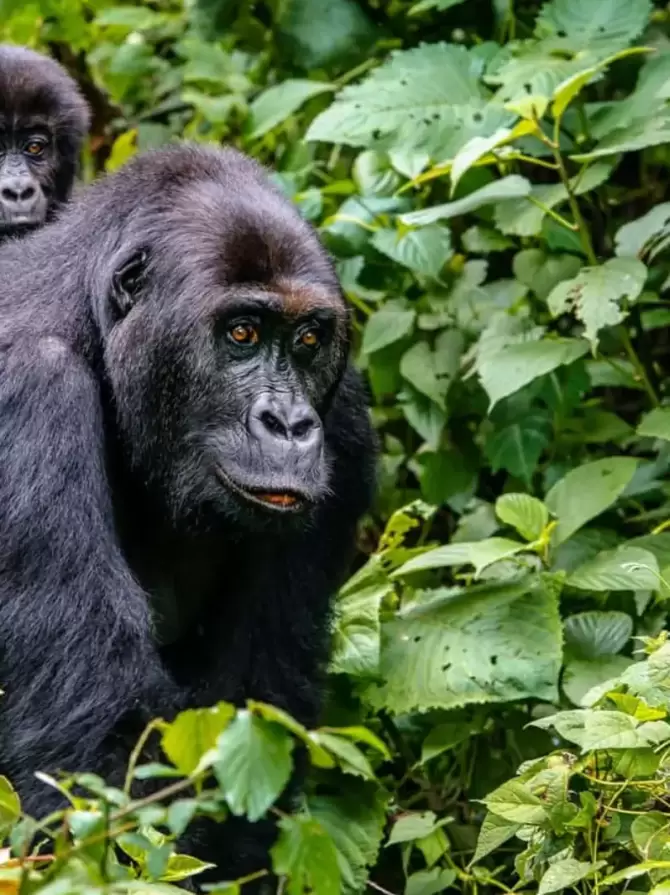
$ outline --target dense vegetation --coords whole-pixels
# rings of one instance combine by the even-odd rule
[[[479,892],[670,892],[670,645],[664,632],[670,588],[670,397],[667,393],[670,208],[667,183],[670,152],[670,9],[644,0],[267,0],[160,0],[136,6],[97,0],[0,0],[0,38],[49,50],[78,78],[95,112],[84,178],[117,168],[134,152],[180,138],[233,143],[275,168],[277,182],[317,227],[334,255],[355,317],[358,359],[368,374],[382,449],[379,503],[361,531],[359,567],[337,602],[329,702],[323,728],[309,732],[267,705],[187,712],[169,726],[158,720],[145,737],[160,737],[166,763],[141,764],[139,743],[123,791],[89,775],[77,778],[90,798],[75,797],[66,818],[25,819],[9,782],[0,780],[0,821],[8,849],[0,853],[0,889],[7,892],[169,891],[169,883],[199,871],[196,860],[174,853],[173,840],[197,814],[263,816],[289,776],[295,748],[307,748],[313,769],[309,791],[295,816],[282,816],[272,863],[288,892],[333,895],[369,887],[386,894],[431,895],[446,889]],[[37,829],[58,831],[53,855],[29,858],[25,845]],[[156,795],[133,802],[130,787],[136,777],[156,777]],[[135,860],[131,869],[118,863],[112,841]]]

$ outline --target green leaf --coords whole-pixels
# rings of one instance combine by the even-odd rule
[[[413,873],[407,878],[407,883],[405,887],[404,895],[435,895],[452,886],[456,878],[456,871],[449,869],[444,869],[438,866],[425,870],[420,870]]]
[[[558,284],[575,276],[582,266],[582,261],[573,255],[568,254],[558,255],[549,254],[538,248],[530,248],[518,252],[514,258],[513,265],[514,274],[523,284],[527,286],[541,299],[545,300],[551,292]]]
[[[461,237],[461,241],[465,251],[471,254],[486,254],[505,251],[514,246],[513,241],[494,230],[478,225],[473,225],[464,232]]]
[[[371,20],[354,0],[292,0],[278,5],[273,22],[273,41],[291,64],[304,70],[317,69],[333,66],[346,68],[364,58],[379,36],[378,30]]]
[[[546,809],[539,797],[533,794],[527,786],[520,781],[512,780],[505,783],[492,792],[483,800],[490,812],[510,823],[537,826],[546,822],[547,818]]]
[[[654,409],[644,416],[637,428],[637,434],[645,437],[660,438],[666,440],[670,440],[670,407],[659,407]]]
[[[455,722],[445,722],[434,727],[427,735],[422,745],[420,764],[424,764],[444,752],[469,739],[475,731],[472,724]]]
[[[382,580],[381,582],[340,596],[335,605],[334,631],[330,665],[331,673],[351,674],[355,677],[376,674],[379,662],[380,636],[380,608],[384,599],[393,594],[393,589],[389,582]]]
[[[280,726],[265,721],[246,710],[241,710],[219,738],[217,746],[219,758],[213,767],[231,811],[236,815],[246,815],[251,822],[259,820],[282,792],[290,776],[292,765],[291,753],[293,746],[293,739]]]
[[[287,875],[286,889],[292,895],[299,895],[309,892],[319,895],[340,895],[340,881],[341,875],[334,843],[317,820],[307,816],[285,816],[278,821],[279,833],[278,840],[271,850],[273,869],[276,875]]]
[[[419,229],[407,231],[403,233],[391,228],[380,229],[373,234],[371,244],[381,253],[414,272],[432,278],[437,278],[445,264],[452,255],[450,230],[438,225],[429,225]]]
[[[259,94],[249,106],[250,118],[247,135],[249,139],[255,139],[263,135],[290,117],[308,100],[315,96],[333,90],[332,84],[301,79],[287,79],[276,85],[271,86]]]
[[[670,241],[670,203],[666,202],[657,205],[641,217],[627,223],[620,227],[615,236],[615,249],[618,256],[624,257],[628,256],[637,257],[647,255],[649,260],[653,261],[659,253],[666,249]]]
[[[627,308],[624,302],[631,303],[638,298],[644,287],[648,270],[641,261],[633,258],[614,258],[597,267],[584,267],[574,279],[559,284],[552,291],[547,300],[550,311],[555,318],[564,313],[573,313],[585,326],[585,335],[595,349],[598,343],[598,333],[602,328],[620,323],[627,315]]]
[[[509,175],[499,180],[494,181],[460,199],[439,205],[400,215],[400,220],[407,225],[423,225],[464,215],[484,206],[496,203],[502,200],[527,196],[531,191],[531,184],[527,179],[518,175]]]
[[[656,590],[659,586],[659,568],[655,556],[646,550],[628,545],[624,545],[613,550],[603,552],[577,569],[568,577],[566,584],[577,589],[596,591],[621,590]]]
[[[653,146],[661,145],[670,142],[670,109],[652,109],[648,117],[638,118],[626,126],[613,131],[602,139],[593,150],[586,153],[575,154],[570,157],[575,161],[581,163],[587,163],[594,160],[624,153],[638,151]]]
[[[135,6],[112,6],[100,11],[95,18],[95,24],[100,27],[117,27],[129,31],[142,31],[163,25],[170,19],[166,16],[147,7]]]
[[[320,730],[312,733],[313,740],[336,757],[338,764],[344,772],[370,780],[374,780],[375,776],[369,762],[361,750],[349,740],[333,733]]]
[[[512,582],[480,585],[461,590],[452,588],[434,592],[431,599],[410,607],[383,625],[379,683],[366,687],[365,696],[374,707],[384,707],[396,714],[432,708],[449,709],[472,703],[497,703],[532,697],[551,701],[556,698],[557,680],[561,662],[561,637],[556,595],[554,583],[539,576]]]
[[[415,15],[428,10],[433,9],[441,10],[442,11],[465,2],[465,0],[420,0],[409,10],[409,15]],[[410,895],[406,891],[405,895]]]
[[[501,108],[488,104],[479,80],[480,60],[463,47],[444,43],[433,43],[404,51],[395,51],[389,60],[373,70],[361,84],[345,87],[332,105],[314,120],[306,135],[307,141],[321,141],[380,149],[402,149],[406,152],[425,152],[436,162],[452,158],[474,136],[486,136],[513,121],[513,116]]]
[[[510,345],[501,350],[483,358],[479,365],[478,374],[482,384],[490,399],[489,412],[503,398],[517,391],[540,376],[550,372],[560,366],[572,363],[588,351],[588,344],[585,340],[558,338]]]
[[[159,879],[166,882],[177,882],[201,873],[207,869],[216,867],[215,864],[204,862],[196,858],[186,854],[171,854],[168,859],[166,867]]]
[[[189,775],[195,770],[204,754],[215,746],[218,737],[231,721],[235,714],[235,707],[222,701],[212,708],[192,709],[181,712],[162,735],[161,744],[163,750],[174,766],[185,775]]]
[[[598,0],[597,4],[584,3],[579,0],[551,0],[542,7],[536,22],[536,34],[541,35],[550,34],[564,37],[573,52],[583,48],[587,50],[604,46],[609,52],[613,47],[629,45],[646,27],[652,7],[650,0]]]
[[[594,864],[579,861],[573,858],[564,858],[551,864],[540,880],[538,895],[549,895],[549,893],[558,892],[564,889],[573,887],[577,882],[591,877],[602,867],[606,865],[606,860],[598,861]]]
[[[359,893],[365,886],[368,868],[376,861],[386,821],[385,799],[377,788],[358,784],[346,795],[335,797],[313,796],[308,799],[309,814],[316,819],[331,838],[336,848],[344,893]]]
[[[540,234],[548,209],[552,209],[568,201],[569,195],[565,186],[561,183],[534,186],[527,197],[500,202],[495,209],[495,225],[505,234],[520,236],[536,236]],[[570,182],[573,194],[579,196],[594,190],[607,180],[611,173],[611,165],[603,163],[594,165],[572,178]]]
[[[570,658],[566,659],[561,682],[562,688],[569,700],[576,705],[582,705],[585,695],[594,688],[619,676],[631,664],[631,659],[618,655],[590,659]]]
[[[554,544],[559,544],[566,540],[575,532],[615,503],[634,475],[637,465],[637,460],[630,457],[610,457],[587,463],[571,471],[551,488],[545,499],[545,503],[550,511],[559,521],[554,533]]]
[[[529,486],[543,450],[549,445],[552,430],[551,423],[547,415],[541,412],[531,412],[522,416],[519,420],[494,431],[485,443],[484,449],[493,473],[505,468],[511,475],[522,478]]]
[[[626,613],[611,611],[587,611],[570,616],[564,621],[565,648],[573,655],[580,658],[589,659],[610,656],[620,652],[629,641],[633,632],[633,621]]]
[[[410,560],[390,575],[391,579],[402,578],[409,574],[432,569],[452,566],[471,565],[475,566],[475,578],[486,568],[493,563],[510,557],[526,549],[528,545],[505,538],[494,537],[484,540],[470,543],[466,542],[444,545],[428,551]]]
[[[397,819],[392,828],[385,847],[408,842],[412,842],[430,835],[439,826],[437,817],[433,811],[425,811],[423,812],[410,812],[402,815]]]
[[[389,301],[380,310],[371,315],[368,321],[364,332],[362,349],[365,354],[370,354],[396,342],[402,339],[412,331],[416,315],[415,311],[410,309],[401,301]]]
[[[5,831],[19,819],[21,812],[21,805],[19,797],[9,781],[5,776],[0,776],[0,830]]]
[[[413,387],[432,400],[441,408],[445,409],[447,392],[452,381],[458,371],[461,339],[459,332],[446,330],[436,339],[434,351],[425,341],[416,342],[402,357],[400,363],[400,373]]]
[[[538,538],[549,521],[549,515],[546,506],[538,499],[529,495],[520,493],[508,493],[498,498],[495,505],[496,514],[501,521],[514,527],[520,535],[528,541],[532,541]]]

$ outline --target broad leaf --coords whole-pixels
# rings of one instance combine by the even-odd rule
[[[471,565],[475,566],[475,578],[488,566],[503,559],[508,558],[526,549],[526,545],[506,538],[493,537],[485,540],[474,542],[466,542],[445,545],[426,552],[410,560],[391,574],[391,579],[402,578],[406,575],[431,569],[454,566]]]
[[[511,583],[475,586],[463,591],[447,590],[444,594],[407,610],[383,626],[379,684],[366,688],[366,697],[371,704],[399,714],[432,708],[453,708],[470,703],[494,703],[530,698],[552,701],[556,698],[557,679],[561,661],[561,637],[556,594],[553,584],[540,576]]]
[[[380,252],[399,264],[421,275],[436,279],[452,254],[450,233],[446,228],[438,225],[430,225],[414,230],[410,230],[403,233],[390,228],[380,229],[372,237],[371,244]]]
[[[572,363],[588,351],[588,344],[585,340],[557,338],[511,345],[480,361],[478,372],[480,380],[490,399],[489,411],[503,398],[513,393],[540,376],[550,372],[560,366]]]
[[[458,332],[446,330],[437,338],[434,350],[424,341],[416,342],[402,357],[400,363],[400,374],[415,388],[445,410],[446,396],[450,385],[458,370],[462,340]]]
[[[659,586],[659,568],[655,556],[648,551],[634,546],[624,545],[613,550],[600,553],[593,559],[576,569],[565,582],[570,586],[578,589],[597,591],[620,590],[656,590]]]
[[[551,488],[545,499],[546,504],[550,511],[559,521],[554,533],[554,543],[559,545],[584,525],[614,504],[634,475],[637,465],[637,460],[629,457],[611,457],[587,463],[571,471]]]
[[[576,705],[582,705],[585,696],[594,688],[619,676],[630,664],[632,660],[621,655],[614,655],[590,659],[568,658],[566,660],[561,682],[562,689],[570,701]]]
[[[617,231],[615,238],[617,255],[624,257],[628,256],[639,257],[646,255],[651,262],[656,256],[667,247],[670,242],[670,203],[666,202],[657,205],[641,217],[625,224]]]
[[[514,836],[520,828],[521,824],[512,822],[489,811],[486,815],[480,828],[475,852],[471,863],[476,863],[495,850]]]
[[[218,737],[235,716],[235,708],[224,701],[211,708],[192,709],[181,712],[162,735],[161,745],[163,750],[173,764],[186,776],[195,770],[204,754],[215,746]]]
[[[543,6],[536,23],[536,33],[541,36],[548,34],[556,35],[565,39],[572,52],[582,49],[586,50],[603,47],[608,53],[614,48],[627,46],[642,32],[646,25],[651,11],[651,0],[600,0],[596,3],[585,3],[580,0],[551,0]]]
[[[585,326],[584,334],[595,348],[598,343],[598,334],[602,328],[620,323],[627,315],[626,303],[634,302],[642,292],[647,276],[647,269],[641,261],[633,258],[614,258],[597,267],[584,267],[574,279],[559,284],[552,291],[547,300],[550,311],[555,318],[564,313],[573,313]]]
[[[528,787],[519,781],[512,780],[505,783],[492,792],[483,800],[489,810],[497,816],[511,823],[537,826],[547,821],[547,812],[540,798],[532,793]]]
[[[370,354],[396,342],[408,335],[412,330],[417,313],[400,301],[386,303],[380,310],[375,312],[368,320],[363,337],[363,350],[365,354]]]
[[[639,118],[627,125],[614,131],[603,138],[594,149],[586,153],[575,154],[571,157],[576,161],[583,163],[627,152],[638,151],[653,146],[664,144],[670,142],[670,109],[655,109],[649,116]]]
[[[241,710],[220,737],[217,745],[219,757],[213,768],[231,810],[235,815],[246,815],[251,822],[259,820],[283,791],[291,774],[293,740],[285,730],[256,716],[247,710]]]
[[[666,440],[670,440],[670,407],[659,407],[654,409],[644,416],[638,426],[637,431],[638,435],[647,437],[660,438]]]
[[[573,858],[565,858],[551,864],[540,880],[538,895],[547,895],[551,893],[561,891],[566,888],[572,888],[577,883],[594,875],[601,867],[605,866],[606,861],[598,861],[594,864],[579,861]]]
[[[344,88],[331,106],[314,120],[306,135],[308,141],[323,141],[371,148],[426,152],[435,162],[450,159],[475,135],[487,136],[514,119],[503,109],[488,104],[478,78],[481,62],[463,47],[442,43],[434,43],[404,51],[396,51],[387,62],[378,67],[360,84]]]
[[[334,843],[317,820],[307,816],[296,815],[292,816],[285,815],[278,821],[279,837],[271,851],[273,868],[276,874],[287,876],[286,890],[292,895],[301,895],[308,892],[318,895],[340,895],[340,871],[337,853]]]
[[[343,673],[359,676],[374,674],[377,670],[379,661],[380,633],[379,611],[384,598],[393,593],[392,586],[383,580],[353,592],[341,595],[336,601],[333,642],[330,664],[330,670],[334,673]]]
[[[510,175],[472,192],[463,198],[417,211],[402,214],[400,218],[403,223],[411,225],[423,225],[464,215],[479,208],[496,203],[502,200],[526,196],[531,193],[531,184],[527,179],[518,175]]]
[[[484,450],[494,473],[501,469],[507,470],[511,475],[519,477],[529,485],[543,451],[549,443],[552,429],[550,419],[542,412],[532,412],[522,416],[519,420],[494,431],[485,443]]]
[[[250,107],[250,120],[248,128],[248,137],[252,139],[260,137],[295,113],[309,98],[333,90],[331,84],[315,81],[296,79],[287,79],[276,85],[269,87],[255,98]]]
[[[514,527],[522,537],[528,541],[532,541],[538,538],[547,524],[549,519],[548,511],[545,505],[538,499],[530,495],[518,493],[503,494],[496,502],[495,507],[496,516],[503,522]]]
[[[585,659],[590,659],[613,655],[620,652],[629,641],[633,632],[633,623],[629,615],[614,611],[587,611],[570,616],[564,621],[565,647],[572,655]]]

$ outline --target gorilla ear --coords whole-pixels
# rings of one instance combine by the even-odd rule
[[[111,298],[119,313],[122,317],[128,314],[139,298],[146,279],[146,272],[148,257],[146,250],[140,250],[128,259],[114,272],[112,279]]]

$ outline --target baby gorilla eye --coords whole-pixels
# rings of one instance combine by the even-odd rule
[[[45,143],[41,141],[37,140],[31,140],[25,145],[24,150],[26,153],[32,156],[38,156],[42,154],[45,148]]]
[[[237,344],[243,344],[248,345],[257,344],[259,340],[259,333],[256,327],[249,323],[237,323],[230,328],[229,333],[229,337]]]

